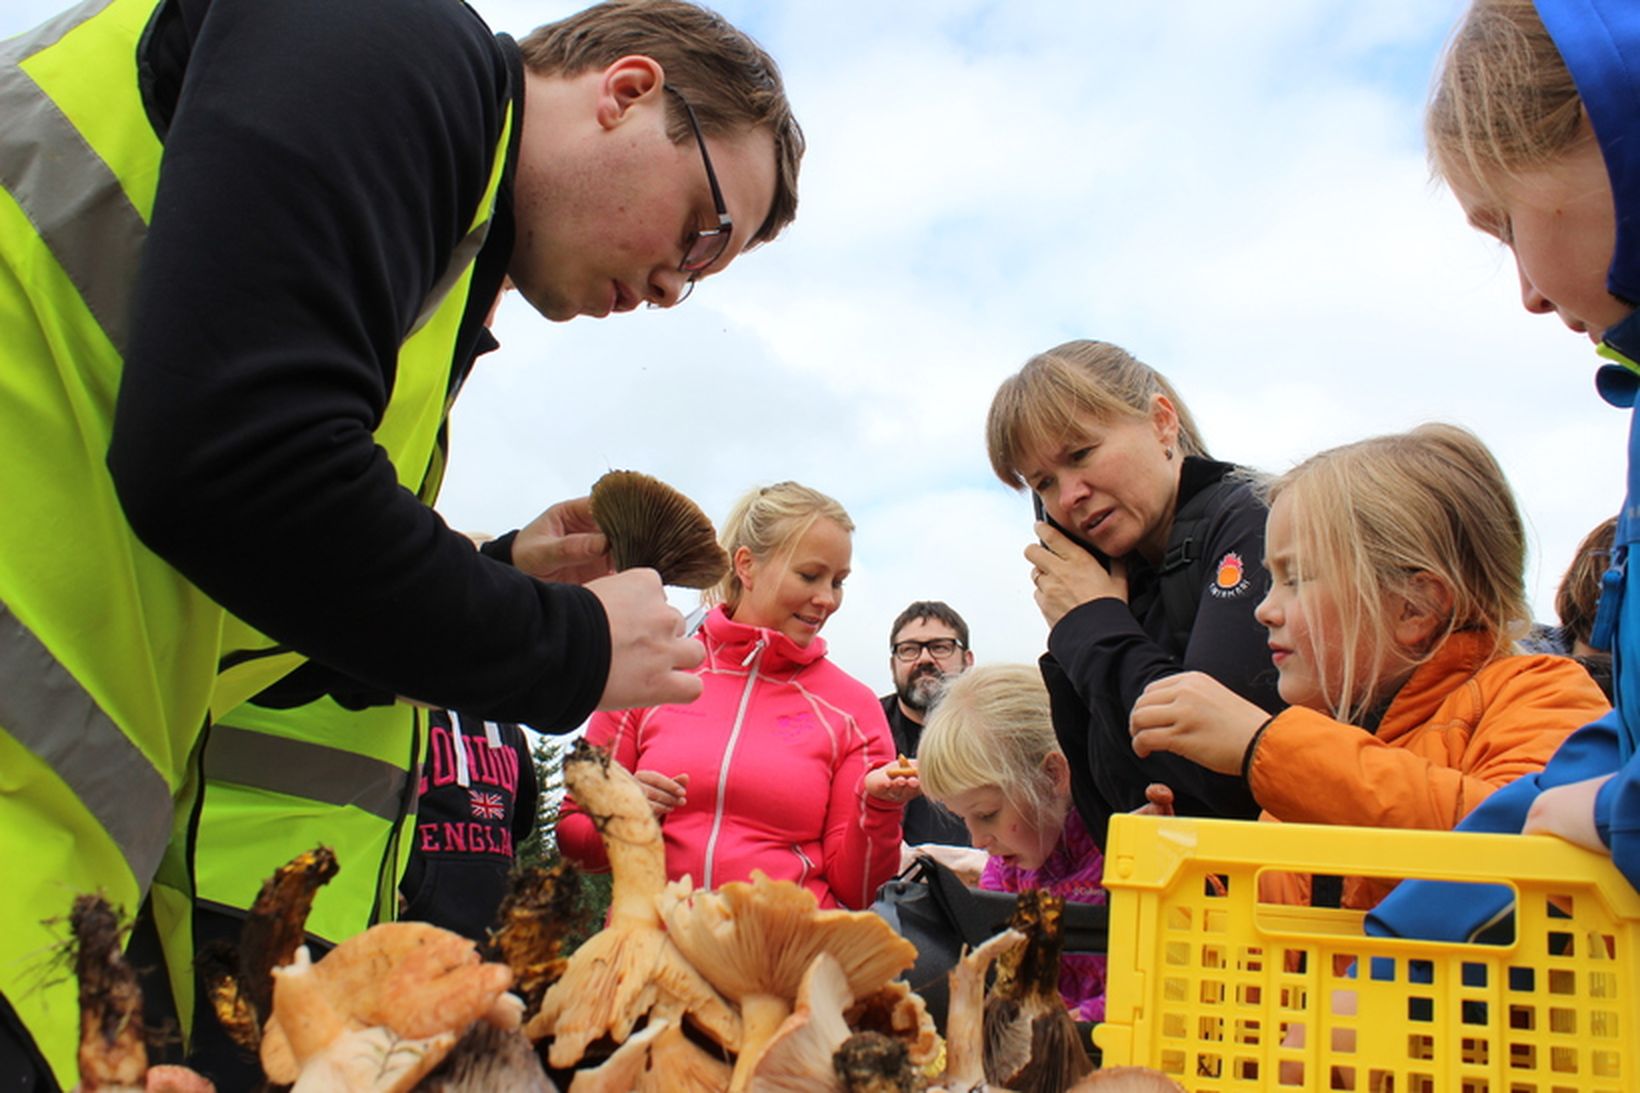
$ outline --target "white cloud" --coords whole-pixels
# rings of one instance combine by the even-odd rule
[[[1474,427],[1498,453],[1537,535],[1529,582],[1543,617],[1576,540],[1620,503],[1625,420],[1593,397],[1589,346],[1520,309],[1509,257],[1467,228],[1450,197],[1428,185],[1419,132],[1421,101],[1454,1],[1176,0],[1157,5],[963,0],[824,4],[741,0],[720,5],[779,57],[809,142],[799,220],[786,237],[702,286],[683,309],[552,326],[509,301],[498,323],[504,349],[481,364],[455,412],[455,452],[441,508],[459,525],[499,532],[620,466],[669,479],[719,518],[745,487],[793,476],[837,495],[860,525],[846,606],[826,630],[838,662],[880,689],[887,689],[886,626],[908,600],[943,597],[970,618],[980,659],[1033,660],[1044,640],[1020,552],[1029,540],[1029,505],[992,479],[983,449],[982,422],[995,385],[1035,351],[1083,335],[1117,341],[1169,374],[1192,406],[1217,455],[1278,471],[1325,446],[1439,417]],[[494,28],[519,35],[580,5],[478,0]],[[0,34],[25,27],[55,6],[28,0],[0,11]]]

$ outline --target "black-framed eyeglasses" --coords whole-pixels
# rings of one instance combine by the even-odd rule
[[[668,84],[664,88],[677,97],[684,109],[697,142],[712,196],[717,219],[717,227],[692,230],[684,249],[684,256],[678,271],[689,275],[675,303],[681,303],[692,293],[697,277],[721,258],[730,243],[734,224],[727,210],[697,117],[689,101],[680,91]]]
[[[927,641],[908,640],[895,643],[891,648],[892,655],[898,660],[904,662],[913,662],[919,659],[925,649],[937,660],[946,660],[965,647],[959,640],[948,638],[941,638]]]

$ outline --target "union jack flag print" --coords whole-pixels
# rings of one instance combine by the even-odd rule
[[[477,818],[491,820],[502,820],[504,816],[504,806],[502,796],[498,793],[469,790],[469,798],[472,815]]]

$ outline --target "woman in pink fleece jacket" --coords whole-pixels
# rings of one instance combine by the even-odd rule
[[[827,660],[819,630],[840,606],[851,559],[853,523],[838,502],[814,490],[788,482],[754,490],[739,501],[722,528],[722,541],[733,563],[698,636],[706,646],[702,696],[693,703],[596,714],[587,728],[588,741],[607,748],[643,784],[662,826],[669,879],[689,875],[701,889],[749,878],[754,870],[806,886],[825,908],[863,909],[897,869],[902,801],[915,791],[909,779],[878,777],[868,793],[864,776],[894,760],[892,737],[875,693]],[[594,822],[567,798],[556,830],[560,851],[584,869],[608,868]]]

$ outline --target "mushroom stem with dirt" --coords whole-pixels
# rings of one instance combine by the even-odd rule
[[[983,1084],[986,1076],[984,1023],[986,978],[994,960],[1024,944],[1027,938],[1017,930],[1009,929],[989,939],[961,957],[949,975],[949,1002],[946,1032],[946,1067],[942,1082],[946,1089],[967,1090]]]
[[[81,1082],[75,1093],[215,1093],[212,1082],[186,1067],[165,1065],[149,1067],[142,1015],[142,995],[135,972],[122,954],[124,927],[114,909],[101,896],[81,895],[75,899],[70,912],[71,945],[79,988],[81,1036],[77,1059]]]
[[[681,1003],[685,1014],[727,1049],[737,1050],[742,1036],[742,1020],[675,947],[662,924],[657,901],[665,886],[665,857],[661,831],[640,785],[629,772],[586,741],[578,741],[563,766],[565,784],[583,811],[595,820],[605,845],[613,884],[607,925],[574,952],[560,979],[545,992],[540,1011],[524,1028],[530,1039],[553,1037],[548,1059],[553,1067],[573,1067],[591,1043],[606,1034],[619,1043],[627,1040],[638,1020],[667,998]]]
[[[1057,988],[1063,943],[1062,918],[1064,899],[1039,888],[1021,892],[1010,926],[1026,936],[1025,944],[998,957],[998,976],[985,1005],[986,1074],[989,1082],[1025,1093],[1058,1093],[1093,1070],[1089,1054]]]
[[[215,943],[202,949],[195,964],[205,984],[207,999],[227,1035],[249,1053],[259,1053],[262,1028],[273,1012],[274,968],[289,965],[305,939],[305,925],[317,892],[336,875],[340,867],[332,849],[321,845],[292,858],[263,883],[242,927],[237,944]]]

